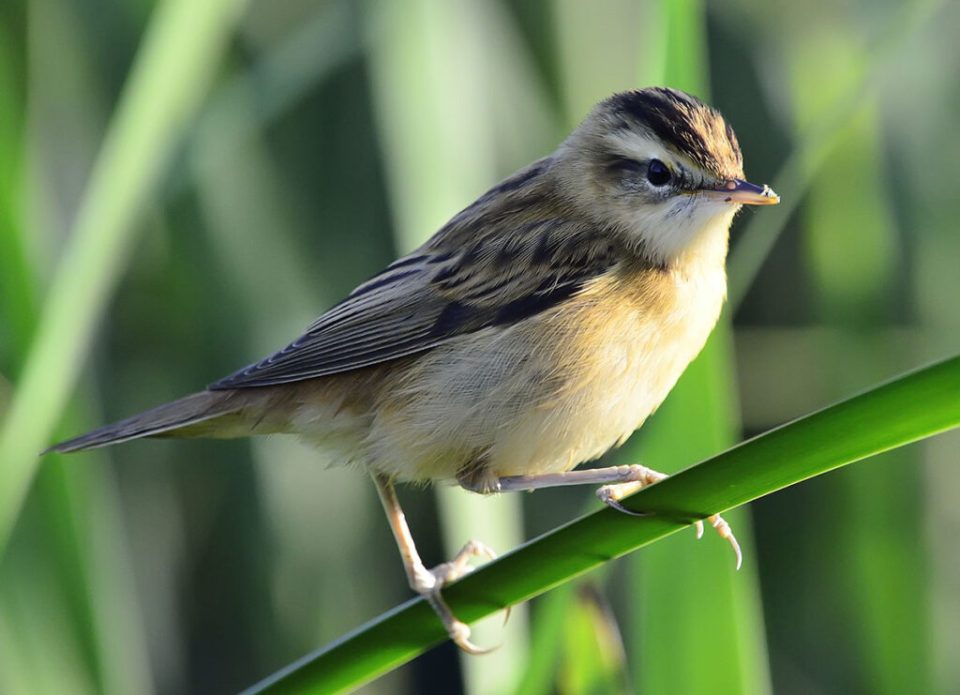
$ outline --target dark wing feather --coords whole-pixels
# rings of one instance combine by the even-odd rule
[[[491,326],[515,323],[553,307],[577,293],[587,282],[611,270],[619,255],[607,237],[579,222],[553,217],[530,220],[533,207],[543,213],[544,207],[515,204],[512,211],[483,209],[486,198],[481,198],[420,249],[390,265],[387,269],[353,291],[348,298],[321,316],[300,338],[273,355],[211,385],[211,389],[250,388],[293,382],[345,372],[426,351],[455,337]]]

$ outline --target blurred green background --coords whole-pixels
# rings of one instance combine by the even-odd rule
[[[597,100],[624,88],[664,83],[695,92],[720,108],[737,130],[751,181],[772,183],[785,201],[779,208],[742,212],[733,230],[730,310],[706,350],[656,417],[612,459],[673,471],[738,441],[924,362],[955,353],[960,345],[960,125],[960,2],[742,0],[635,2],[555,0],[285,0],[5,0],[0,6],[0,693],[223,693],[237,691],[410,596],[373,488],[361,470],[325,469],[323,458],[293,441],[149,441],[39,462],[34,454],[52,441],[190,392],[284,344],[358,283],[422,240],[501,177],[551,150]],[[497,621],[478,630],[478,642],[505,646],[488,658],[463,658],[447,644],[362,689],[367,693],[960,693],[959,437],[953,433],[775,494],[730,517],[746,549],[745,569],[736,574],[725,543],[684,532],[516,611],[505,631]],[[587,488],[485,499],[452,490],[405,489],[400,492],[426,562],[436,564],[473,535],[504,551],[596,504]]]

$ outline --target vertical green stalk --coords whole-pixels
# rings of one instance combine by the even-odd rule
[[[53,465],[36,487],[32,516],[18,545],[0,560],[0,610],[6,625],[0,629],[17,638],[0,649],[0,692],[47,690],[51,692],[94,690],[106,693],[151,692],[152,680],[142,624],[112,476],[103,466],[72,467]],[[36,224],[28,212],[28,199],[45,212],[54,208],[68,186],[69,175],[44,176],[45,154],[59,153],[56,143],[67,137],[78,150],[90,139],[99,83],[82,48],[84,31],[65,2],[30,3],[18,55],[13,53],[16,41],[0,41],[0,89],[8,103],[0,111],[0,151],[7,153],[0,164],[0,268],[5,303],[0,308],[0,362],[17,375],[36,324],[35,292],[45,271],[40,247],[53,248],[57,225]],[[12,75],[12,65],[26,66],[20,84]],[[63,121],[70,127],[70,136],[50,130]],[[71,94],[69,115],[63,111],[64,94]],[[36,181],[54,182],[40,188]],[[39,176],[25,173],[40,168]]]
[[[664,39],[657,30],[658,6],[628,2],[605,3],[601,6],[570,0],[556,0],[552,5],[561,80],[560,87],[567,116],[565,131],[574,128],[597,102],[613,93],[637,87],[637,57],[642,54],[647,70],[642,79],[654,83],[662,67]],[[576,585],[562,588],[538,599],[531,669],[516,692],[520,694],[559,692],[570,693],[582,687],[601,689],[613,685],[613,671],[626,682],[627,659],[604,662],[605,655],[586,645],[603,642],[609,638],[622,639],[619,630],[604,631],[602,622],[584,619],[591,610],[582,602],[582,596],[608,584],[609,572],[605,568],[578,581]],[[596,508],[597,502],[589,490],[583,490],[589,508]],[[611,619],[623,619],[614,612]],[[622,653],[623,645],[617,644],[616,649]]]
[[[350,251],[335,246],[336,237],[317,240],[323,257],[315,266],[303,253],[299,242],[318,233],[295,190],[289,190],[261,134],[263,113],[278,117],[303,88],[321,81],[347,52],[352,32],[342,7],[321,9],[322,22],[312,21],[267,56],[253,72],[262,78],[255,82],[248,72],[234,79],[216,107],[205,114],[189,154],[201,212],[221,275],[241,305],[234,312],[245,317],[250,330],[243,351],[250,356],[267,354],[295,335],[338,297],[341,289],[323,283],[349,265]],[[397,595],[376,572],[357,573],[355,558],[369,552],[371,526],[382,522],[375,503],[368,479],[345,467],[328,468],[323,455],[287,437],[260,437],[251,442],[265,518],[269,519],[272,542],[270,570],[273,585],[284,588],[275,592],[273,606],[278,624],[300,650],[338,635],[368,616],[370,606],[385,604]],[[306,45],[304,30],[320,41],[336,36],[336,40],[315,46],[311,53],[329,58],[305,64],[298,48]],[[354,280],[376,270],[374,258],[389,253],[366,246],[369,267],[352,269]],[[362,133],[344,131],[336,135],[363,143]],[[328,210],[337,208],[329,193],[323,201]],[[361,122],[352,125],[358,132],[366,126]],[[318,196],[326,187],[314,184]],[[319,136],[311,147],[321,149]]]
[[[577,586],[577,590],[566,612],[566,620],[561,632],[564,643],[564,657],[558,665],[557,690],[562,695],[627,695],[632,692],[627,674],[625,651],[614,611],[600,591],[592,583],[582,582]]]
[[[717,692],[762,693],[770,691],[765,642],[749,516],[741,510],[728,515],[746,556],[746,567],[736,573],[730,549],[709,530],[698,544],[688,532],[630,559],[631,575],[638,579],[633,586],[632,660],[638,692],[712,693]],[[725,312],[700,356],[690,365],[665,403],[621,456],[670,473],[732,445],[739,437],[738,407],[733,374],[732,335],[729,313]],[[705,8],[699,0],[672,0],[663,4],[663,32],[667,37],[663,83],[709,99],[706,48]]]
[[[514,132],[542,133],[544,118],[531,118],[528,106],[540,91],[537,85],[527,81],[530,71],[512,28],[497,4],[441,0],[417,0],[408,3],[374,2],[371,28],[376,38],[370,42],[374,95],[396,222],[397,241],[402,253],[411,250],[507,173],[539,155],[536,136],[522,143],[513,141]],[[500,553],[518,546],[523,540],[521,495],[482,497],[454,487],[437,488],[442,535],[448,558],[470,538],[481,539]],[[482,645],[509,644],[511,648],[498,650],[480,660],[469,656],[462,661],[468,693],[500,693],[517,681],[526,661],[526,610],[521,606],[504,629],[499,618],[475,627],[473,640]],[[523,147],[504,148],[504,143]]]
[[[19,228],[22,223],[23,136],[24,130],[26,91],[17,74],[18,59],[11,34],[12,28],[0,21],[0,153],[4,153],[0,160],[0,322],[0,364],[17,362],[25,351],[33,321],[32,317],[36,304],[34,283],[30,272],[24,240]],[[3,412],[3,397],[0,393],[0,412]]]
[[[757,587],[754,574],[740,574],[735,584],[729,550],[712,538],[696,547],[691,542],[678,551],[669,543],[645,552],[662,555],[645,562],[643,556],[631,562],[645,569],[642,583],[627,588],[627,604],[634,617],[631,631],[635,637],[631,663],[645,692],[659,692],[664,686],[677,691],[679,682],[695,688],[692,692],[707,692],[707,680],[716,675],[717,683],[761,693],[769,688]],[[563,85],[573,115],[581,113],[599,99],[616,90],[663,83],[706,96],[704,9],[699,2],[679,1],[650,6],[619,4],[601,11],[594,7],[560,0],[555,5],[563,71],[567,78]],[[736,438],[728,320],[723,318],[707,348],[678,386],[667,405],[641,435],[646,446],[629,445],[619,460],[635,460],[639,448],[649,465],[673,470],[724,448]],[[523,684],[543,693],[543,672],[549,663],[559,663],[548,654],[536,654],[537,670]],[[725,648],[700,644],[698,636],[712,630],[731,634]],[[559,602],[570,601],[570,593],[543,598],[544,611],[555,621]],[[559,646],[537,625],[538,642],[546,652]],[[734,515],[742,539],[749,549],[749,528]],[[591,660],[591,652],[565,653],[563,659]],[[713,582],[692,579],[705,574],[719,577]],[[688,674],[699,672],[706,681],[695,682]],[[609,58],[601,67],[595,63],[596,54]],[[557,672],[557,685],[562,687],[565,675]],[[621,30],[628,33],[621,41],[614,34]],[[699,423],[696,432],[689,427],[691,420]],[[680,566],[686,566],[687,573],[678,577]],[[581,671],[589,672],[591,664],[582,664]]]
[[[201,98],[242,7],[244,0],[211,0],[199,4],[185,0],[166,0],[156,11],[92,173],[90,182],[73,224],[63,256],[48,293],[36,334],[12,403],[0,433],[0,553],[5,546],[38,465],[38,452],[45,446],[79,376],[97,324],[134,241],[135,219],[160,175],[173,147]]]

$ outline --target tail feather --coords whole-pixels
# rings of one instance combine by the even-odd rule
[[[139,438],[160,435],[185,427],[233,413],[240,409],[235,399],[229,398],[229,392],[218,392],[202,391],[162,405],[117,422],[102,427],[80,436],[55,444],[42,453],[44,454],[52,452],[65,453],[102,447]]]

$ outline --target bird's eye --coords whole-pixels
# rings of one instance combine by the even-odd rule
[[[659,187],[663,186],[670,182],[672,175],[670,169],[661,161],[657,159],[650,159],[647,170],[647,179],[653,185]]]

